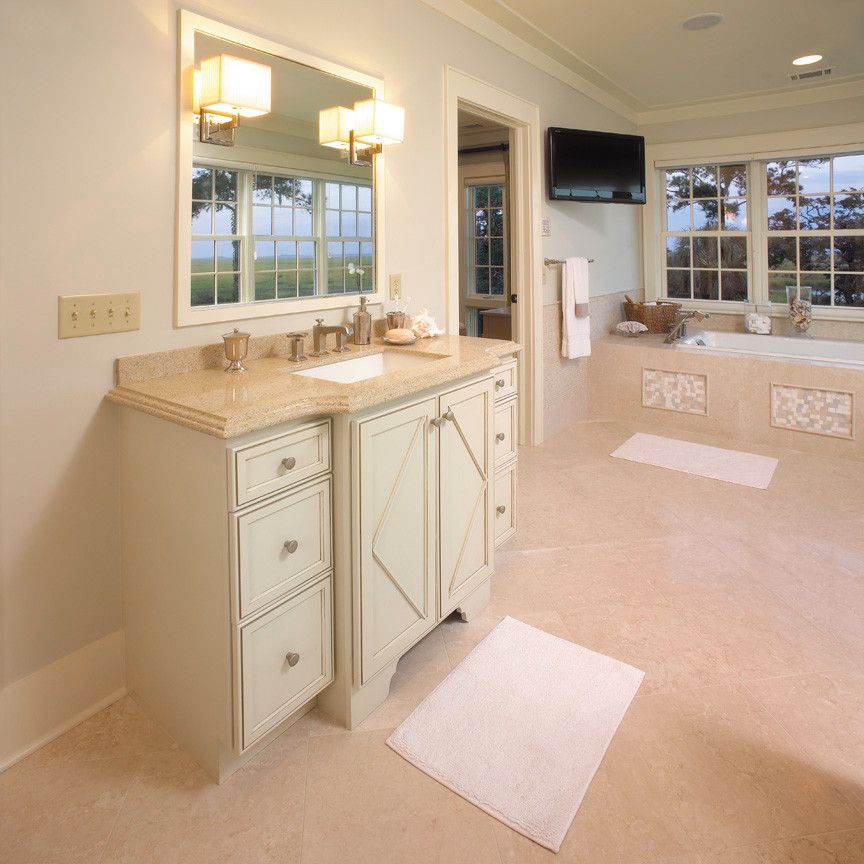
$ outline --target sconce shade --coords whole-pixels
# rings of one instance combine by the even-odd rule
[[[204,111],[250,118],[261,116],[271,111],[271,70],[269,66],[242,59],[228,54],[222,54],[202,60],[201,68],[200,109]]]
[[[319,110],[319,143],[324,146],[341,149],[347,149],[350,145],[350,134],[354,124],[354,113],[351,109],[340,106]]]
[[[354,136],[357,141],[369,145],[383,145],[401,143],[404,137],[404,109],[400,106],[377,99],[371,99],[354,103]]]

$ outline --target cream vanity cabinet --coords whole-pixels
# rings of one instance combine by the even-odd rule
[[[295,719],[315,705],[316,696],[333,681],[332,423],[328,418],[283,425],[225,441],[131,409],[121,409],[119,423],[124,620],[128,686],[153,717],[219,781],[225,778]]]
[[[386,699],[398,659],[454,610],[467,619],[488,603],[496,540],[512,533],[512,497],[515,493],[515,361],[511,364],[353,413],[287,423],[225,440],[131,408],[120,409],[119,434],[124,606],[128,686],[148,711],[218,780],[224,779],[315,704],[352,729]]]

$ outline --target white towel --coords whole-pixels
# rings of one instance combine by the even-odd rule
[[[566,258],[562,271],[562,341],[561,352],[564,357],[569,359],[591,355],[590,331],[588,259],[583,257]]]

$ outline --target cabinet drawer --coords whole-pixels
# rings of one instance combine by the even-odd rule
[[[502,401],[516,395],[517,391],[517,380],[516,361],[512,360],[492,370],[494,384],[495,401]]]
[[[328,576],[244,627],[240,631],[240,706],[242,722],[240,750],[245,749],[293,713],[330,683],[333,677],[332,628],[332,577]]]
[[[497,474],[495,478],[495,520],[494,534],[496,547],[502,544],[515,534],[516,530],[516,465]]]
[[[239,590],[239,617],[244,617],[278,599],[311,578],[332,567],[331,534],[331,481],[328,477],[235,518],[236,556]]]
[[[299,428],[279,437],[233,451],[234,463],[234,503],[238,507],[292,486],[330,470],[330,420]]]
[[[518,418],[517,403],[514,398],[505,402],[500,402],[495,405],[494,422],[495,442],[494,449],[495,467],[500,468],[516,459],[517,452],[516,448],[518,435],[517,426]]]

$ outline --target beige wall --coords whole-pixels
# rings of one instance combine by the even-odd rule
[[[168,0],[4,0],[2,31],[2,129],[0,143],[2,370],[0,474],[2,478],[1,683],[9,684],[121,628],[115,418],[101,397],[111,384],[113,357],[217,340],[227,325],[173,329],[171,312],[174,227],[176,12]],[[386,245],[388,271],[402,273],[406,293],[443,319],[443,66],[448,63],[541,105],[542,124],[633,131],[626,121],[414,0],[373,0],[361,5],[329,0],[302,6],[280,0],[209,0],[209,13],[228,22],[386,79],[387,96],[407,107],[406,142],[388,153]],[[554,229],[545,254],[586,254],[598,260],[592,271],[592,293],[599,294],[640,286],[639,209],[558,203],[544,207]],[[108,291],[119,288],[142,292],[142,326],[139,332],[65,341],[56,340],[56,295]],[[314,315],[256,320],[247,327],[256,336],[308,326]]]

